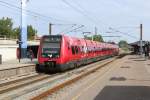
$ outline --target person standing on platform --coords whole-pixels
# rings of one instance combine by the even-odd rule
[[[147,43],[147,56],[149,59],[149,43]]]
[[[145,56],[145,59],[147,55],[146,52],[146,43],[143,47],[143,52]]]
[[[149,58],[149,43],[146,43],[144,49],[145,54],[145,58]]]

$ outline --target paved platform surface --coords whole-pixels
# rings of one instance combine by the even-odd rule
[[[113,70],[112,75],[111,73],[108,79],[110,80],[107,80],[108,82],[104,87],[98,94],[95,98],[95,100],[150,100],[150,60],[147,59],[147,61],[143,56],[143,58],[139,56],[128,56],[124,62],[115,69],[117,70]]]
[[[20,63],[18,59],[12,59],[14,60],[9,60],[4,62],[1,64],[0,65],[0,70],[7,69],[15,68],[23,66],[33,65],[37,63],[37,59],[33,59],[32,61],[29,59],[22,59],[21,58]]]
[[[102,68],[96,72],[83,79],[71,86],[61,91],[59,95],[59,93],[54,96],[54,99],[63,100],[150,100],[150,60],[145,60],[145,58],[143,57],[138,56],[134,55],[129,55],[125,57],[121,59],[120,59],[112,64]]]

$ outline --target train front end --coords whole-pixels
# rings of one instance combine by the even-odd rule
[[[40,42],[40,44],[38,52],[38,64],[36,66],[36,70],[39,72],[55,72],[60,70],[58,66],[56,65],[59,65],[61,62],[61,52],[62,36],[60,35],[46,35],[48,36],[43,36]]]

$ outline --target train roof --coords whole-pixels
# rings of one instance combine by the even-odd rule
[[[57,35],[45,35],[42,37],[52,36],[56,36],[61,37],[61,36],[69,39],[75,41],[80,41],[82,43],[84,41],[85,41],[89,44],[91,45],[96,44],[101,44],[103,46],[109,47],[113,47],[118,48],[118,45],[117,44],[113,44],[105,42],[101,42],[89,40],[82,38],[74,37],[65,35],[61,35],[59,34]],[[71,42],[71,41],[70,40],[70,42]]]

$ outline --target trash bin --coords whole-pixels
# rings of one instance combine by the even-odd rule
[[[0,64],[2,64],[2,55],[0,53]]]

